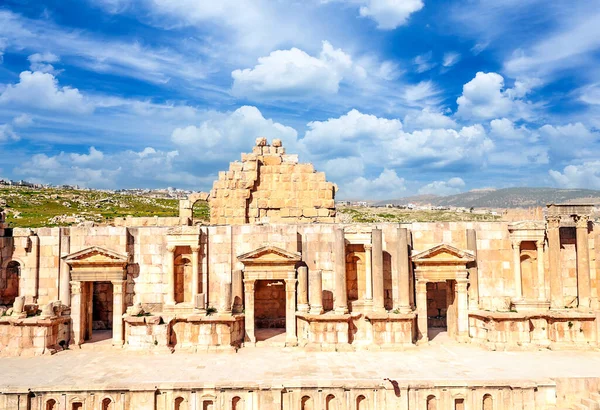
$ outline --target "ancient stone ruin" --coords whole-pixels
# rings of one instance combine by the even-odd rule
[[[445,381],[403,380],[401,373],[379,374],[376,380],[354,372],[337,376],[335,365],[316,363],[315,367],[329,369],[331,379],[312,379],[309,373],[285,377],[237,382],[243,371],[237,370],[223,379],[173,381],[152,365],[154,358],[173,353],[190,354],[188,361],[202,360],[208,364],[190,366],[189,371],[207,366],[215,355],[239,351],[237,366],[244,366],[244,354],[260,356],[262,361],[251,360],[252,371],[283,365],[269,356],[288,353],[300,360],[313,352],[330,352],[351,362],[369,354],[382,369],[442,342],[478,353],[483,351],[562,350],[594,351],[600,348],[600,232],[590,219],[591,206],[549,205],[544,219],[515,222],[491,222],[335,224],[335,185],[295,156],[286,154],[279,140],[259,139],[252,152],[220,174],[210,193],[199,193],[181,202],[179,218],[137,218],[115,221],[114,226],[9,229],[0,218],[0,356],[54,355],[48,367],[85,352],[87,361],[101,367],[94,355],[110,360],[107,352],[114,352],[116,364],[139,357],[156,380],[126,384],[122,373],[101,385],[78,382],[47,385],[32,376],[22,383],[0,379],[0,409],[180,409],[486,409],[558,409],[593,403],[600,379],[545,376],[540,379],[472,379]],[[212,219],[208,225],[194,224],[192,209],[195,201],[210,201]],[[62,363],[60,378],[85,375]],[[26,363],[12,357],[10,367]],[[486,352],[490,361],[502,352]],[[467,355],[449,360],[468,360]]]
[[[242,154],[242,162],[232,162],[228,171],[219,172],[219,178],[215,181],[210,195],[211,213],[211,224],[220,225],[228,224],[232,225],[266,223],[304,223],[313,222],[332,223],[335,219],[335,192],[338,187],[327,181],[323,172],[316,172],[312,164],[299,164],[297,155],[286,154],[279,139],[273,140],[272,145],[268,145],[266,138],[258,138],[251,154]]]

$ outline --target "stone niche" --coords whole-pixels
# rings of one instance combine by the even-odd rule
[[[242,160],[231,163],[228,171],[219,172],[219,178],[214,183],[209,199],[211,208],[211,224],[222,224],[293,223],[309,223],[314,222],[331,223],[335,221],[335,200],[336,185],[327,181],[324,172],[316,172],[312,164],[298,164],[298,155],[287,155],[279,139],[273,140],[272,145],[268,145],[266,138],[258,138],[251,154],[242,154]]]

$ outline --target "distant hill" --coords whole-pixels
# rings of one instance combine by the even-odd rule
[[[502,189],[480,189],[450,196],[420,195],[391,200],[379,201],[375,204],[380,205],[388,204],[403,205],[411,203],[419,205],[428,204],[435,206],[450,206],[470,208],[525,208],[539,206],[544,206],[549,203],[600,204],[600,190],[574,189],[536,188],[506,188]]]

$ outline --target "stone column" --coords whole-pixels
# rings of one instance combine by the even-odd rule
[[[309,311],[308,296],[308,268],[305,266],[301,266],[297,268],[298,276],[298,280],[297,297],[298,307],[298,311],[307,313]]]
[[[71,343],[77,345],[83,344],[83,336],[84,330],[82,327],[84,323],[82,319],[82,315],[87,313],[83,311],[82,284],[80,281],[71,281],[70,284],[71,296],[70,294],[71,306],[72,336]]]
[[[428,342],[428,329],[427,306],[427,294],[426,281],[421,279],[417,281],[416,288],[416,298],[418,326],[418,342]]]
[[[296,323],[296,279],[285,279],[286,295],[286,346],[297,346]]]
[[[252,343],[256,343],[255,330],[254,305],[255,280],[251,279],[244,279],[245,293],[245,301],[244,305],[245,313],[245,329],[246,335],[245,340],[246,340]]]
[[[544,243],[544,239],[536,241],[537,257],[537,265],[538,287],[538,297],[539,301],[547,301],[545,291],[544,256],[543,251]]]
[[[558,308],[564,308],[564,303],[563,288],[560,257],[560,217],[556,216],[549,216],[547,219],[547,228],[548,246],[549,260],[550,294],[551,307]]]
[[[473,253],[475,257],[475,261],[467,265],[468,270],[469,288],[468,286],[469,306],[469,310],[477,310],[479,307],[479,294],[478,277],[477,254],[477,242],[476,233],[475,229],[466,229],[467,239],[467,249]]]
[[[322,271],[314,269],[309,271],[309,292],[310,314],[314,314],[319,315],[323,313],[322,292]]]
[[[192,254],[192,274],[191,289],[192,287],[191,295],[192,299],[191,301],[193,306],[196,306],[196,298],[199,292],[199,254],[200,246],[198,245],[191,246]]]
[[[366,291],[365,300],[372,303],[373,299],[373,291],[372,284],[373,286],[372,277],[372,244],[364,244],[365,252],[365,268],[366,276],[365,274],[366,280]]]
[[[220,298],[220,303],[219,310],[221,314],[230,315],[232,311],[232,282],[223,282],[221,287]]]
[[[175,304],[175,288],[174,290],[175,283],[174,260],[174,255],[176,247],[173,245],[167,245],[167,258],[165,266],[166,267],[167,287],[167,292],[165,302],[166,304],[173,305]]]
[[[372,239],[373,249],[372,258],[373,290],[373,310],[376,312],[385,312],[384,301],[384,285],[383,262],[382,229],[372,229]]]
[[[402,313],[408,313],[411,311],[410,294],[410,274],[409,265],[408,242],[408,233],[406,228],[398,228],[398,263],[397,261],[398,269],[398,278],[394,280],[394,284],[399,287],[399,302],[397,308]]]
[[[59,287],[60,291],[59,296],[59,300],[65,305],[70,306],[70,266],[65,261],[61,259],[59,263],[60,263],[60,283]],[[63,229],[60,229],[61,235],[61,250],[60,254],[61,258],[67,256],[70,252],[70,237],[63,234]]]
[[[589,256],[588,227],[589,216],[576,216],[574,217],[576,224],[576,246],[577,268],[577,279],[578,301],[578,306],[584,309],[590,307],[590,300],[591,292]]]
[[[234,270],[232,273],[232,288],[233,310],[234,314],[238,313],[242,313],[243,307],[243,274],[241,270]]]
[[[346,266],[345,243],[344,230],[340,228],[334,229],[334,259],[335,263],[334,267],[335,279],[335,312],[339,314],[344,314],[348,313],[347,287],[346,276]]]
[[[515,287],[515,299],[522,299],[522,282],[521,278],[520,255],[520,247],[521,241],[517,240],[512,240],[513,258],[513,267]]]
[[[119,281],[112,281],[113,289],[113,327],[112,331],[113,333],[112,342],[113,346],[123,346],[124,341],[123,326],[124,303],[124,299],[126,288],[126,280],[121,280]]]
[[[456,282],[457,306],[457,319],[458,341],[467,341],[469,337],[468,301],[467,288],[468,280],[465,278],[457,278]],[[466,277],[466,271],[465,274]]]

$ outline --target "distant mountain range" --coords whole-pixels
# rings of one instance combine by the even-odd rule
[[[449,206],[471,208],[525,208],[546,205],[552,203],[591,204],[600,204],[600,190],[574,189],[534,188],[512,188],[496,189],[490,188],[474,190],[459,194],[446,196],[428,195],[419,195],[390,200],[377,201],[376,205],[394,204],[399,205],[406,205],[410,203],[418,205],[430,204],[434,206]]]

